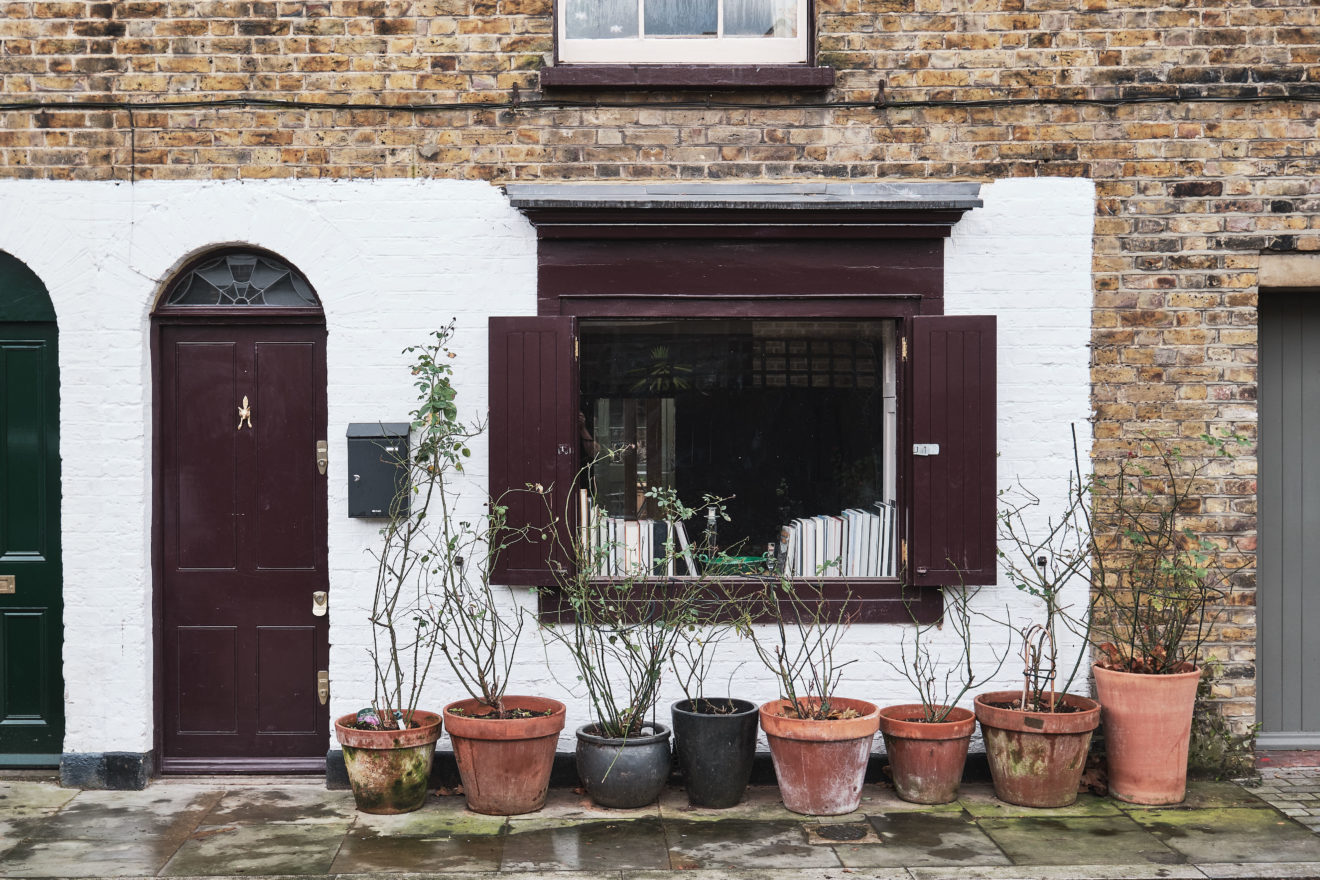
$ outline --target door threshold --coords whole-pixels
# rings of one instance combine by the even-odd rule
[[[161,758],[160,771],[163,776],[212,775],[318,775],[323,777],[326,771],[326,760],[324,756],[308,758]]]

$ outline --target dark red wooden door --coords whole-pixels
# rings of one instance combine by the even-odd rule
[[[328,750],[328,708],[318,697],[317,672],[327,669],[328,617],[314,615],[313,593],[326,590],[326,479],[317,465],[317,442],[326,440],[325,328],[309,325],[187,324],[161,327],[159,342],[159,457],[162,733],[163,769],[170,771],[222,769],[312,769]]]

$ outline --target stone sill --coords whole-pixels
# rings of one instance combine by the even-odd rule
[[[834,86],[835,74],[834,68],[799,65],[688,65],[666,64],[630,65],[581,64],[547,67],[540,71],[541,88],[582,88],[591,89],[616,88],[737,89],[825,89]]]

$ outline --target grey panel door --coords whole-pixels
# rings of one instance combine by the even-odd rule
[[[1259,519],[1257,607],[1258,621],[1258,719],[1262,724],[1258,745],[1263,748],[1320,748],[1320,292],[1262,293],[1259,311]]]

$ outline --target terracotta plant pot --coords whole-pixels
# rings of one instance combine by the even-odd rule
[[[879,712],[879,729],[883,736],[890,763],[893,782],[899,796],[906,801],[922,804],[941,804],[956,800],[965,764],[970,738],[975,728],[976,720],[972,711],[956,707],[950,710],[945,721],[932,723],[923,721],[925,714],[922,704],[905,704],[883,708]],[[936,707],[940,713],[945,707]]]
[[[1185,799],[1189,739],[1200,670],[1170,675],[1136,674],[1094,666],[1094,671],[1105,736],[1109,793],[1117,799],[1136,804],[1157,805],[1178,803]]]
[[[444,714],[469,809],[478,813],[494,815],[516,815],[539,810],[545,802],[559,734],[565,723],[566,707],[556,700],[527,696],[508,696],[504,698],[505,708],[524,709],[539,714],[526,718],[500,719],[484,717],[490,709],[473,699],[460,700],[446,707]],[[453,714],[456,708],[463,714]]]
[[[876,705],[860,700],[833,698],[830,704],[839,709],[854,709],[858,714],[856,718],[823,721],[790,717],[778,713],[792,705],[786,700],[775,700],[760,706],[760,724],[767,737],[783,802],[789,810],[806,815],[838,815],[855,811],[860,803],[861,790],[879,719]]]
[[[1033,807],[1060,807],[1075,803],[1092,736],[1100,721],[1100,706],[1095,700],[1068,694],[1059,694],[1057,700],[1078,710],[1066,713],[1029,712],[996,707],[993,703],[1010,703],[1021,696],[1020,690],[979,694],[975,700],[975,714],[981,725],[996,796],[1009,803]]]
[[[393,814],[413,811],[421,807],[425,801],[436,743],[441,735],[442,725],[440,715],[418,710],[410,716],[417,726],[401,730],[376,731],[355,729],[344,726],[356,720],[356,714],[345,715],[336,720],[336,736],[342,747],[347,771],[358,811],[377,814]]]

